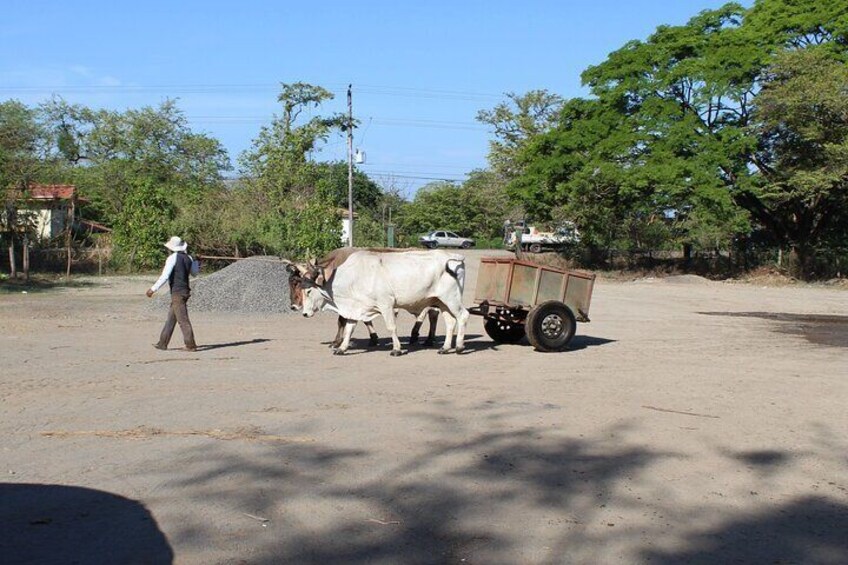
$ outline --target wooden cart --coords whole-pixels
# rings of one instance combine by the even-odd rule
[[[588,313],[596,274],[582,271],[564,270],[512,258],[482,258],[474,298],[476,305],[469,309],[471,313],[483,316],[485,320],[484,326],[488,335],[497,343],[516,343],[525,335],[537,351],[561,351],[566,348],[576,332],[576,322],[589,322]]]

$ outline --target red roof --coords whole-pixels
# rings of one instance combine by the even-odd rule
[[[76,188],[74,185],[50,185],[34,184],[29,186],[29,191],[28,198],[36,200],[71,199],[75,196]]]

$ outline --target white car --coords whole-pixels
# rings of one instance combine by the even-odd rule
[[[422,246],[432,249],[439,247],[456,247],[466,249],[475,245],[475,241],[470,238],[461,237],[452,232],[441,230],[436,230],[420,237],[419,240]]]

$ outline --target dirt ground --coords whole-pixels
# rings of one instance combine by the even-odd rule
[[[471,317],[467,354],[439,356],[434,350],[416,349],[395,359],[381,322],[381,346],[369,351],[362,327],[349,356],[332,356],[326,345],[335,331],[335,317],[243,316],[193,312],[200,352],[157,351],[153,347],[165,315],[148,311],[143,293],[153,278],[93,278],[73,288],[0,295],[0,520],[3,563],[557,563],[848,563],[848,291],[813,287],[768,288],[685,277],[624,282],[597,281],[588,324],[580,324],[569,352],[538,354],[526,344],[495,346],[485,334],[479,318]],[[413,318],[401,315],[400,332],[407,333]],[[469,269],[468,287],[474,289],[476,270]],[[481,252],[468,253],[471,268]],[[177,330],[172,347],[183,345]]]

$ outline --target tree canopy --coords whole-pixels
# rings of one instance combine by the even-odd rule
[[[517,157],[523,172],[508,186],[511,194],[539,216],[567,215],[579,223],[589,242],[607,245],[622,238],[633,244],[646,227],[660,222],[680,244],[722,246],[754,225],[767,229],[779,242],[794,251],[804,272],[812,249],[820,245],[830,223],[845,218],[843,173],[836,164],[844,138],[839,104],[845,100],[844,69],[848,7],[846,0],[824,3],[813,0],[759,0],[749,11],[734,3],[699,13],[682,26],[661,26],[644,41],[632,41],[610,54],[607,60],[586,70],[581,77],[594,97],[566,102],[553,127],[526,140]]]

